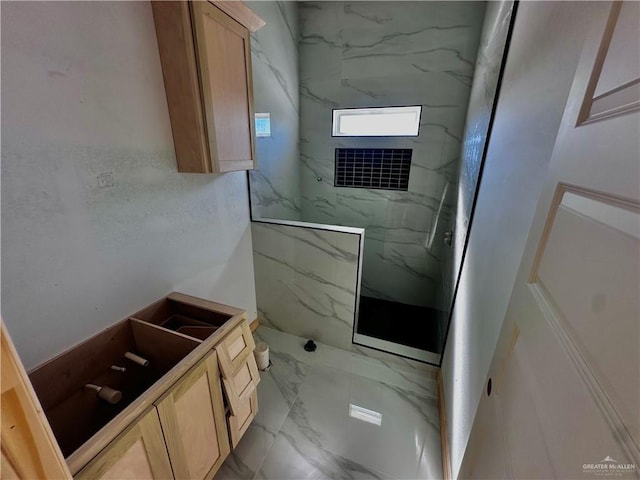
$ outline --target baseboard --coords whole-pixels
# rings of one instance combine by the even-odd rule
[[[443,480],[451,480],[452,476],[449,443],[446,408],[445,404],[444,389],[442,375],[442,370],[440,369],[437,374],[438,402],[440,425],[441,451],[442,455],[443,476]]]
[[[250,328],[251,332],[254,332],[259,326],[259,322],[258,318],[257,318],[250,322]]]

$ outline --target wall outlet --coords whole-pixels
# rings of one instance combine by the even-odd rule
[[[112,172],[106,172],[98,175],[97,178],[98,183],[98,187],[101,188],[113,187],[114,183],[113,174]]]

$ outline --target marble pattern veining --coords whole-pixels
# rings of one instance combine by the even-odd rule
[[[438,417],[432,413],[437,411],[436,397],[422,397],[394,386],[358,376],[333,368],[317,366],[308,377],[282,428],[283,432],[298,440],[308,441],[320,449],[344,456],[355,462],[396,478],[415,478],[417,463],[426,439],[436,446],[439,441]],[[354,405],[382,414],[381,425],[373,425],[349,416],[349,405]],[[392,445],[394,454],[386,456],[379,453]]]
[[[297,42],[298,38],[298,2],[264,1],[251,1],[246,4],[266,21],[266,26],[252,34],[251,43],[255,112],[271,113],[271,137],[261,137],[256,139],[257,170],[249,172],[253,218],[279,218],[297,220],[301,219],[301,196],[299,176],[299,94]]]
[[[258,315],[261,323],[286,332],[317,340],[344,349],[350,349],[354,321],[358,276],[361,234],[349,233],[265,223],[252,222],[252,236],[254,248],[254,268],[257,290]]]
[[[363,227],[367,232],[363,272],[366,293],[384,292],[385,297],[401,302],[436,307],[436,282],[440,281],[441,263],[430,261],[441,256],[441,251],[426,240],[444,231],[438,216],[448,214],[448,204],[442,205],[443,190],[456,173],[449,167],[458,163],[467,104],[484,7],[483,3],[465,2],[302,2],[300,6],[300,146],[301,218],[306,221]],[[334,151],[335,147],[365,147],[410,148],[414,149],[408,193],[333,187]],[[331,108],[410,104],[423,105],[420,136],[412,138],[331,138]]]
[[[302,227],[272,223],[252,222],[252,236],[258,317],[262,324],[280,331],[323,342],[326,349],[333,348],[333,357],[340,357],[340,352],[352,352],[356,355],[372,357],[380,368],[401,368],[411,372],[427,371],[431,368],[426,364],[358,345],[352,343],[358,273],[359,255],[375,254],[374,245],[385,246],[384,242],[369,241],[361,252],[362,229],[354,228],[348,232],[330,231],[310,226]],[[399,268],[411,269],[415,277],[424,277],[422,282],[412,281],[402,288],[417,298],[435,283],[421,270],[428,271],[428,267],[421,266],[424,257],[418,257],[414,266],[404,264],[406,257],[399,258]],[[376,291],[364,280],[361,287],[363,293],[373,292],[375,296],[384,298],[385,291]],[[389,287],[398,281],[397,277],[389,277]],[[399,248],[406,248],[399,239],[397,244]],[[347,363],[352,361],[350,357],[342,359]],[[437,261],[426,256],[427,261]],[[388,272],[383,271],[379,274],[383,276]]]
[[[230,455],[216,475],[215,479],[289,479],[312,478],[368,479],[441,478],[442,472],[435,376],[435,368],[420,372],[393,364],[387,365],[375,359],[319,343],[317,352],[309,353],[302,349],[305,339],[262,326],[255,332],[256,341],[265,341],[269,344],[272,366],[267,372],[261,372],[261,381],[258,387],[259,413],[234,452]],[[379,427],[348,416],[350,403],[382,413],[382,422]]]
[[[309,363],[296,358],[289,352],[298,349],[289,343],[271,345],[270,352],[271,368],[265,372],[260,372],[261,381],[258,385],[259,409],[256,417],[238,446],[225,462],[216,476],[216,480],[227,479],[250,479],[254,477],[264,459],[271,448],[290,410],[296,399],[300,388],[311,369]],[[263,326],[255,335],[257,341],[266,341],[271,344],[270,336],[263,337],[259,333],[267,329]]]

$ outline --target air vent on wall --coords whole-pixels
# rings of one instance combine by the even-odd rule
[[[385,149],[373,148],[368,149],[336,148],[335,153],[335,166],[334,187],[349,187],[375,189],[398,190],[406,191],[408,187],[410,169],[412,154],[412,149]]]

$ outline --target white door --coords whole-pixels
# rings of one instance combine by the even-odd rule
[[[556,141],[545,187],[541,196],[490,372],[492,393],[483,395],[460,477],[493,478],[637,478],[640,465],[640,63],[640,2],[618,2],[603,6],[596,30],[588,34]]]

